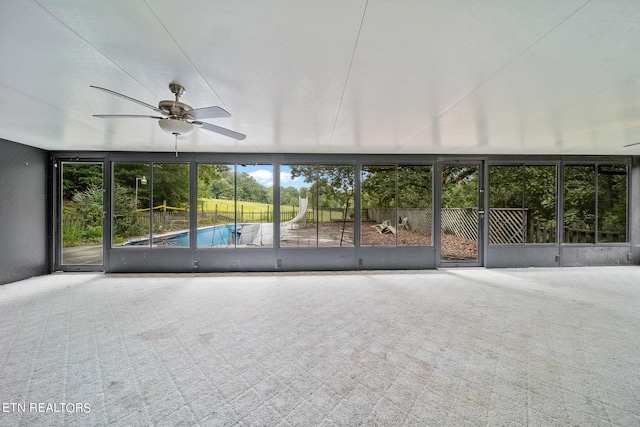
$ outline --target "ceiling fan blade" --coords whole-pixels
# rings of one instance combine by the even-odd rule
[[[125,99],[143,106],[151,109],[166,116],[166,113],[157,107],[127,96],[116,92],[111,90],[96,86],[90,85],[90,87],[100,90],[105,92]]]
[[[198,120],[206,118],[221,118],[230,117],[230,113],[229,113],[224,109],[215,105],[210,107],[206,107],[195,109],[188,111],[185,115],[192,119]]]
[[[101,115],[93,115],[93,117],[104,118],[142,118],[161,119],[165,119],[165,117],[154,116],[148,115],[129,115],[109,114],[105,114]]]
[[[624,147],[628,147],[638,145],[640,145],[640,141],[637,142],[625,145],[622,146]]]
[[[239,140],[244,140],[246,137],[246,135],[224,128],[218,126],[203,122],[195,121],[192,125],[214,132]]]

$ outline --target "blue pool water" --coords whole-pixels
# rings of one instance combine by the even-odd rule
[[[234,224],[223,224],[197,230],[197,247],[211,247],[228,245],[233,234]],[[160,238],[154,239],[154,243],[159,245],[178,246],[189,247],[189,232],[185,232],[166,238]],[[126,243],[126,245],[149,245],[149,239]],[[238,224],[238,228],[240,228],[241,224]]]
[[[234,229],[234,224],[224,224],[222,225],[218,225],[197,230],[197,247],[213,247],[223,245],[228,245]],[[189,232],[183,232],[166,240],[170,245],[185,246],[189,246]]]

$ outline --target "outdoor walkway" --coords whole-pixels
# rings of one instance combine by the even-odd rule
[[[76,273],[61,273],[0,286],[0,426],[136,425],[377,426],[519,426],[577,425],[622,426],[640,425],[640,266],[503,270],[465,269],[411,272],[172,275],[111,275]]]

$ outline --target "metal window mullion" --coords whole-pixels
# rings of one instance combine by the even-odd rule
[[[398,232],[399,234],[398,225],[399,203],[399,165],[394,163],[395,179],[395,206],[394,223],[396,228],[396,232],[394,236],[395,238],[395,246],[398,247]]]
[[[272,196],[273,206],[272,212],[273,216],[272,223],[272,236],[273,248],[276,249],[280,248],[280,234],[281,212],[281,205],[282,203],[281,198],[280,163],[275,161],[272,166],[273,168],[273,192]],[[267,222],[268,220],[268,214],[267,216]]]
[[[154,201],[153,187],[155,173],[154,168],[154,162],[150,162],[150,169],[149,192],[149,206],[150,204],[149,213],[150,211],[149,220],[149,248],[153,248],[153,236],[154,238],[153,228]]]
[[[361,224],[362,218],[361,195],[361,184],[362,162],[357,160],[355,161],[354,168],[354,241],[354,245],[356,248],[358,259],[360,254],[359,254],[361,243]]]
[[[594,229],[595,227],[594,234],[594,244],[598,245],[599,241],[599,214],[598,209],[599,205],[598,201],[599,197],[599,190],[598,186],[599,182],[599,163],[595,163],[594,168],[595,175],[594,192]]]
[[[631,196],[631,184],[630,180],[631,176],[631,165],[625,165],[625,169],[626,175],[625,174],[626,186],[626,215],[625,238],[625,242],[631,242],[630,226],[631,208],[630,198]]]
[[[108,272],[108,268],[110,256],[110,249],[112,245],[113,233],[113,209],[112,196],[114,192],[112,182],[113,177],[112,170],[109,166],[111,163],[108,155],[102,160],[103,180],[103,189],[104,193],[103,198],[103,271]]]
[[[315,203],[314,209],[315,215],[314,224],[316,231],[316,236],[315,247],[318,248],[319,246],[319,217],[321,214],[319,203],[319,198],[320,194],[319,187],[320,175],[319,173],[320,169],[320,165],[316,165],[314,177],[315,179],[315,197],[314,195]]]
[[[521,208],[522,221],[521,238],[521,243],[522,245],[526,244],[526,239],[525,220],[526,214],[525,210],[526,202],[526,167],[524,162],[521,167],[522,168],[521,177],[521,196],[522,201]],[[529,225],[527,220],[527,226]]]
[[[190,196],[189,205],[190,209],[189,218],[189,229],[190,231],[189,246],[192,250],[197,248],[197,226],[198,204],[198,164],[195,160],[191,160],[189,164],[190,171],[189,172],[190,179],[189,180],[189,192]]]
[[[54,265],[56,270],[60,269],[62,262],[63,232],[63,193],[62,189],[63,183],[63,161],[59,159],[54,161],[55,175],[56,175],[53,194],[56,206],[54,207],[57,216],[53,225],[54,235],[54,244],[56,249],[54,249]]]
[[[436,265],[440,265],[441,259],[441,237],[442,191],[442,160],[438,159],[434,162],[433,171],[433,178],[432,183],[433,191],[432,208],[433,212],[432,223],[432,243],[435,249],[435,257]]]
[[[234,248],[237,248],[238,232],[237,234],[238,225],[237,192],[237,163],[234,163],[233,168],[234,166],[234,191],[233,195],[234,201],[234,226],[233,230],[234,242]]]
[[[478,170],[479,202],[482,203],[482,209],[485,213],[482,217],[481,226],[479,230],[478,243],[478,253],[477,260],[480,266],[484,266],[487,262],[489,243],[490,238],[489,237],[489,217],[486,212],[490,204],[488,191],[489,187],[488,164],[488,159],[484,158],[479,161],[478,166]]]
[[[556,206],[556,239],[559,246],[565,244],[564,239],[564,229],[565,227],[564,220],[565,200],[564,202],[565,184],[565,165],[564,161],[560,161],[557,165],[556,180],[556,191],[557,195]],[[560,258],[562,255],[560,252]]]

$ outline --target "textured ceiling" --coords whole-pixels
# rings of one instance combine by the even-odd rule
[[[406,0],[400,1],[378,0],[112,1],[6,0],[0,18],[0,86],[5,104],[0,115],[0,138],[51,150],[172,151],[174,138],[160,130],[154,119],[95,119],[92,114],[154,114],[152,110],[88,87],[95,84],[155,105],[162,99],[173,99],[167,85],[173,80],[187,87],[182,100],[195,108],[219,104],[233,116],[206,121],[247,134],[247,140],[238,141],[199,129],[178,143],[181,151],[198,152],[554,154],[640,154],[640,146],[622,147],[640,141],[640,0]]]

